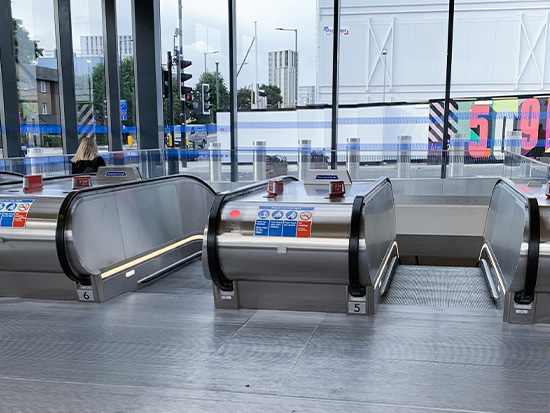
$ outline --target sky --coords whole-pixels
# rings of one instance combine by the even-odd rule
[[[295,35],[294,31],[276,31],[276,27],[298,29],[299,84],[303,86],[315,86],[316,66],[316,48],[317,0],[237,0],[237,61],[241,63],[254,37],[254,22],[257,21],[258,46],[258,84],[268,83],[268,55],[270,51],[289,49],[295,50]],[[191,83],[195,83],[204,70],[205,52],[219,52],[206,55],[207,71],[215,71],[215,62],[219,61],[219,69],[226,81],[229,77],[228,56],[228,21],[227,2],[223,0],[183,0],[183,54],[185,59],[193,62],[190,72],[194,75]],[[12,16],[23,20],[23,24],[33,39],[38,40],[41,47],[47,50],[55,49],[55,35],[53,5],[53,0],[12,0]],[[80,48],[80,36],[102,34],[101,13],[101,0],[72,0],[72,10],[73,46],[77,53]],[[178,0],[160,0],[162,60],[166,62],[166,52],[173,48],[175,30],[178,26]],[[131,12],[131,0],[117,0],[117,22],[119,34],[132,34]],[[238,78],[238,88],[254,83],[256,64],[255,47],[253,46]]]

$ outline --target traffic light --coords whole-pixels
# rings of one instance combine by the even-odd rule
[[[178,65],[178,92],[180,100],[186,100],[186,95],[192,91],[192,88],[184,86],[184,82],[192,78],[192,75],[184,72],[184,69],[190,66],[193,62],[185,60],[180,55]]]
[[[211,111],[210,110],[212,106],[210,103],[212,99],[210,95],[212,91],[212,90],[209,85],[210,84],[202,84],[202,113],[205,115],[210,115]]]
[[[169,99],[170,93],[170,79],[171,73],[167,70],[163,70],[162,73],[162,83],[163,99]]]
[[[185,108],[191,111],[197,111],[199,107],[199,105],[198,101],[194,101],[193,102],[191,93],[190,92],[186,94],[184,98],[184,104]]]

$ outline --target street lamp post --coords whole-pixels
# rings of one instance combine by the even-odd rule
[[[384,64],[383,83],[383,103],[385,103],[385,95],[386,73],[386,63],[387,49],[385,48],[382,50],[382,54],[384,58]]]
[[[219,109],[219,98],[220,94],[219,89],[219,62],[215,62],[216,66],[216,113]]]
[[[295,33],[295,96],[294,105],[295,109],[297,107],[298,91],[298,53],[297,44],[298,30],[296,29],[283,28],[279,27],[280,28],[276,28],[276,30],[283,31],[294,31]]]
[[[210,54],[216,54],[220,52],[218,51],[213,51],[211,52],[204,52],[204,73],[207,73],[206,56]]]

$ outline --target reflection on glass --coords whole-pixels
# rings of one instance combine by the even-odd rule
[[[330,124],[326,124],[324,110],[304,109],[316,103],[318,90],[316,32],[318,12],[317,2],[312,0],[301,2],[282,0],[274,2],[268,14],[264,3],[247,0],[237,2],[237,91],[239,161],[242,165],[239,170],[239,180],[252,180],[253,176],[271,177],[282,174],[298,174],[297,161],[300,141],[308,140],[310,149],[324,152],[326,132],[330,130]],[[255,156],[266,157],[265,171],[254,170],[243,163],[250,163]],[[329,78],[328,89],[331,90]]]
[[[471,156],[480,158],[490,156],[500,149],[506,149],[512,152],[539,159],[547,157],[550,150],[550,108],[548,91],[550,87],[550,52],[546,44],[546,35],[549,27],[547,2],[531,2],[529,9],[524,9],[517,2],[488,0],[477,7],[462,0],[457,0],[455,12],[451,107],[457,120],[454,125],[457,132],[467,136],[467,151]]]
[[[72,0],[71,5],[71,12],[75,66],[75,90],[77,110],[77,119],[79,138],[86,137],[95,138],[100,150],[105,148],[108,143],[107,124],[107,113],[105,94],[105,73],[103,43],[103,25],[101,7],[101,0]]]
[[[118,40],[118,57],[119,61],[118,74],[120,81],[120,114],[122,122],[122,142],[124,149],[131,148],[136,149],[138,146],[136,128],[136,114],[135,110],[136,104],[134,66],[134,47],[132,13],[132,0],[117,0],[116,5]]]
[[[183,2],[182,25],[183,32],[180,39],[178,11],[176,1],[171,5],[161,6],[161,24],[165,29],[163,36],[163,55],[166,56],[166,51],[171,50],[173,56],[181,55],[185,60],[193,62],[183,71],[192,75],[192,78],[185,82],[185,86],[192,88],[182,109],[177,79],[173,77],[174,116],[175,122],[178,126],[174,128],[175,146],[181,147],[180,114],[184,114],[186,126],[185,132],[188,147],[193,150],[206,149],[211,142],[222,142],[223,147],[229,147],[229,137],[227,133],[229,122],[228,110],[230,97],[229,90],[228,5],[222,0],[213,0],[208,2],[204,2],[199,6]],[[190,168],[191,163],[187,163],[186,168]],[[178,48],[181,40],[182,49]]]
[[[117,0],[116,2],[118,45],[119,73],[120,85],[121,112],[122,134],[122,141],[124,148],[137,148],[138,144],[136,140],[137,135],[136,130],[135,97],[134,53],[133,36],[133,24],[131,16],[132,4],[132,0]]]
[[[34,155],[43,153],[43,148],[62,147],[60,120],[59,91],[59,81],[57,67],[54,16],[53,3],[34,0],[14,0],[12,4],[14,44],[19,97],[19,117],[21,125],[21,155],[25,156],[29,152]]]

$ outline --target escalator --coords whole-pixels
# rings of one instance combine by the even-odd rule
[[[550,305],[536,305],[537,278],[542,286],[547,278],[546,271],[539,271],[540,215],[537,198],[508,181],[500,180],[494,186],[485,211],[485,222],[478,225],[479,237],[468,246],[471,256],[453,263],[429,265],[410,265],[410,256],[401,254],[396,225],[396,212],[392,184],[386,177],[371,183],[346,183],[347,191],[343,198],[330,198],[325,179],[338,180],[337,172],[310,171],[315,179],[301,181],[285,178],[282,194],[267,197],[263,191],[265,182],[218,195],[211,209],[203,243],[203,268],[205,277],[213,282],[214,301],[217,308],[232,309],[242,308],[334,312],[345,312],[351,315],[375,315],[378,304],[498,310],[505,322],[518,323],[544,322],[550,311]],[[439,205],[439,222],[447,220],[461,221],[456,218],[456,206]],[[414,234],[414,240],[422,244],[434,245],[427,227],[424,232]],[[435,248],[453,253],[457,243],[447,243],[443,240]],[[406,219],[423,223],[413,211]],[[419,256],[415,262],[425,264],[427,256]],[[433,200],[418,200],[421,208]],[[473,196],[473,204],[480,198]]]
[[[539,269],[539,247],[541,236],[541,211],[536,197],[525,188],[519,188],[509,181],[499,180],[494,187],[489,206],[483,234],[483,240],[476,267],[412,265],[400,265],[398,260],[386,270],[380,290],[380,304],[433,307],[440,308],[497,309],[501,312],[504,321],[515,323],[535,323],[537,310],[535,301],[537,278],[545,279],[546,273]],[[540,306],[539,312],[547,311]]]

